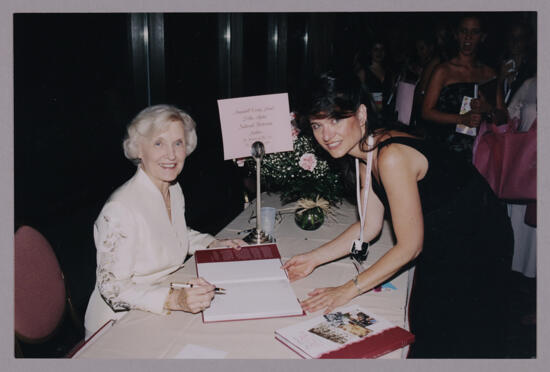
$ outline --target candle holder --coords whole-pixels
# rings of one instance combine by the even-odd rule
[[[269,242],[273,242],[273,237],[267,234],[262,230],[261,221],[261,194],[260,179],[261,161],[265,153],[265,148],[262,142],[257,141],[252,144],[251,149],[251,156],[255,159],[256,163],[256,191],[257,195],[256,202],[256,229],[247,235],[243,240],[249,244],[259,244]]]

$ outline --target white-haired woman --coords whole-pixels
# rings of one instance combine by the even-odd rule
[[[242,240],[217,240],[209,234],[202,234],[187,227],[185,217],[185,207],[184,196],[176,178],[182,170],[185,158],[195,149],[197,142],[194,121],[189,115],[174,106],[166,105],[156,105],[144,109],[130,122],[123,144],[125,156],[138,166],[134,176],[116,190],[107,201],[94,224],[94,237],[97,253],[96,285],[89,301],[85,317],[86,339],[110,319],[117,319],[129,310],[138,309],[167,315],[172,309],[196,313],[209,307],[214,294],[214,286],[201,278],[192,279],[193,288],[171,289],[161,282],[169,274],[182,267],[186,256],[193,253],[197,248],[236,247],[245,244]]]

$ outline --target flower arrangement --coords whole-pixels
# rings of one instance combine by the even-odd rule
[[[322,151],[313,138],[302,133],[293,124],[292,131],[294,151],[267,154],[263,157],[261,168],[261,178],[263,186],[267,191],[277,191],[281,193],[281,200],[285,203],[293,202],[302,199],[310,200],[323,203],[323,199],[333,205],[341,201],[344,195],[343,179],[334,165]],[[255,163],[254,159],[248,159],[247,164],[251,171],[255,171]]]

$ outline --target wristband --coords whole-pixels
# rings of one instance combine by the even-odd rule
[[[363,291],[359,285],[358,284],[358,276],[355,276],[352,280],[353,283],[357,289],[359,293],[360,296],[363,292]]]

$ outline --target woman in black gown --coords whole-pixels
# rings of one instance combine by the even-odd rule
[[[381,258],[353,279],[340,286],[314,289],[301,304],[306,311],[313,312],[321,309],[328,312],[390,279],[410,263],[417,264],[409,308],[410,328],[417,340],[411,347],[409,357],[424,358],[503,357],[502,332],[506,323],[506,289],[512,251],[512,235],[506,211],[477,170],[458,155],[442,147],[404,132],[386,128],[369,118],[359,81],[353,77],[341,77],[328,73],[313,82],[311,97],[300,113],[321,146],[334,158],[350,156],[360,160],[361,187],[365,187],[367,155],[372,152],[372,180],[369,192],[363,242],[369,242],[381,232],[385,210],[389,212],[397,243]],[[307,253],[295,256],[284,264],[291,281],[306,277],[318,266],[349,254],[352,242],[359,237],[360,227],[359,221],[333,240]]]
[[[490,97],[484,97],[480,94],[480,98],[471,102],[472,111],[461,114],[461,108],[464,97],[474,98],[474,84],[482,83],[494,78],[496,88],[497,78],[497,73],[490,67],[478,60],[478,50],[486,36],[480,16],[473,13],[468,13],[460,15],[454,32],[458,49],[456,55],[448,61],[442,63],[434,69],[427,87],[422,105],[423,126],[429,140],[442,143],[453,151],[459,153],[467,160],[472,160],[472,148],[475,137],[455,131],[458,124],[474,128],[479,126],[483,117],[493,114],[499,122],[506,118],[502,93],[500,89],[494,89]]]
[[[386,46],[383,40],[378,39],[373,41],[367,51],[362,50],[358,53],[355,67],[357,75],[362,84],[363,89],[367,91],[371,99],[371,109],[379,116],[390,116],[393,112],[393,105],[388,105],[388,100],[393,92],[395,80],[395,74],[390,68],[387,62],[386,54]]]

